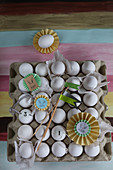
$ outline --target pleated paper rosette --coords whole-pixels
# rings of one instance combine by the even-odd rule
[[[57,34],[57,33],[52,30],[48,29],[44,29],[46,30],[42,30],[41,32],[37,32],[34,37],[33,42],[33,44],[36,50],[37,50],[41,53],[45,53],[46,54],[51,53],[57,49],[59,44],[59,38]],[[39,44],[39,40],[43,35],[43,39],[45,35],[51,35],[52,41],[53,39],[53,43],[51,44],[49,45],[51,46],[45,47],[41,47]],[[48,41],[49,43],[49,39],[50,37],[48,37]]]
[[[70,118],[67,124],[67,128],[66,128],[68,135],[71,139],[73,141],[77,144],[84,145],[89,145],[95,142],[97,139],[99,135],[99,126],[98,122],[95,118],[95,117],[88,113],[84,112],[79,112],[81,113],[76,114]]]

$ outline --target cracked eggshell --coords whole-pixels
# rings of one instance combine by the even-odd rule
[[[51,66],[51,70],[53,74],[58,75],[63,75],[65,71],[65,66],[63,62],[59,61],[55,61]]]
[[[57,109],[56,110],[55,114],[53,118],[53,122],[59,124],[59,123],[63,123],[64,122],[66,118],[66,114],[64,110],[59,108]]]
[[[41,123],[44,118],[45,118],[48,112],[46,111],[38,111],[38,109],[35,113],[35,120],[39,123]],[[47,123],[49,119],[49,116],[47,116],[48,117],[44,120],[43,124]]]
[[[51,35],[50,34],[46,34],[46,35],[41,36],[38,41],[39,46],[42,48],[46,48],[50,47],[53,43],[54,41],[54,37]]]
[[[70,61],[71,66],[72,70],[70,74],[69,72],[69,75],[77,75],[79,73],[80,69],[80,67],[78,63],[74,61]]]
[[[66,136],[66,132],[63,126],[58,125],[54,127],[53,128],[51,133],[53,138],[54,139],[58,141],[60,140],[64,140],[64,139]]]
[[[86,94],[83,96],[83,103],[84,101],[85,105],[90,106],[94,106],[96,103],[97,105],[98,99],[97,95],[93,92],[90,92]]]
[[[64,79],[60,77],[54,77],[51,82],[51,86],[54,91],[57,92],[61,92],[63,90],[64,84]]]
[[[46,64],[44,63],[39,63],[35,68],[36,75],[37,74],[40,76],[47,76],[48,73]]]
[[[88,108],[84,111],[88,113],[89,113],[97,119],[98,119],[98,111],[94,108]]]
[[[81,101],[81,97],[77,94],[75,93],[70,94],[73,96],[80,101]],[[81,103],[76,103],[77,108]],[[69,106],[73,107],[73,106],[69,104]]]
[[[95,146],[89,145],[90,146],[85,146],[85,153],[90,157],[96,157],[100,152],[100,146],[99,145]]]
[[[33,118],[32,112],[28,109],[24,109],[20,111],[19,117],[19,121],[24,124],[30,124],[28,123],[32,122]]]
[[[31,73],[33,73],[33,68],[31,64],[27,63],[24,63],[20,65],[19,70],[20,75],[22,75],[24,77]]]
[[[57,93],[53,95],[52,98],[52,104],[55,105],[58,100],[60,96],[60,93]],[[62,107],[63,106],[65,102],[61,100],[59,100],[58,107]]]
[[[28,140],[32,137],[33,133],[33,130],[31,126],[27,125],[23,125],[19,127],[18,132],[18,137],[24,139]]]
[[[81,155],[83,152],[83,147],[81,145],[77,144],[76,144],[73,142],[69,144],[69,148],[68,148],[70,155],[74,156],[72,157],[77,157]]]
[[[80,85],[80,81],[75,77],[69,77],[67,81],[68,82],[75,84]],[[70,91],[77,91],[77,90],[73,88],[69,88]]]
[[[74,108],[74,109],[69,110],[68,113],[67,118],[68,116],[68,120],[74,115],[81,112],[79,109]]]
[[[41,140],[44,133],[46,129],[46,126],[42,125],[39,129],[35,135],[38,140]],[[50,130],[48,129],[46,134],[42,141],[44,141],[48,139],[50,135]]]
[[[29,91],[24,87],[23,82],[24,78],[23,78],[19,81],[18,86],[21,91],[26,91],[24,92]]]
[[[62,142],[55,142],[52,146],[52,153],[57,157],[61,157],[65,155],[66,153],[66,145]]]
[[[95,70],[95,64],[94,63],[90,61],[87,61],[83,63],[82,68],[82,72],[85,74],[93,73]]]
[[[87,90],[92,90],[96,88],[98,84],[98,83],[97,79],[93,76],[87,76],[83,81],[83,87]]]
[[[24,143],[20,146],[19,151],[20,155],[24,158],[27,159],[33,156],[34,154],[34,149],[32,144],[30,143]]]
[[[36,155],[41,158],[44,158],[48,156],[50,152],[50,148],[49,148],[48,144],[47,144],[43,142],[42,142],[38,151],[37,153],[36,151]]]
[[[23,107],[24,108],[30,107],[31,106],[33,101],[31,97],[28,96],[24,98],[19,102],[19,105]],[[23,97],[27,95],[23,94],[19,97],[19,100]]]

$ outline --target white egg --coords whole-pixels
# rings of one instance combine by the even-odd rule
[[[42,142],[39,149],[36,153],[37,156],[41,158],[44,158],[48,156],[50,152],[50,148],[49,147],[46,143]]]
[[[46,111],[38,111],[38,109],[35,113],[35,120],[39,123],[43,122],[42,121],[46,116],[48,112]],[[43,124],[47,123],[48,119],[49,121],[49,116],[47,116],[48,117],[44,120]]]
[[[93,92],[90,92],[86,94],[83,96],[83,103],[84,101],[85,105],[90,106],[94,106],[96,103],[97,105],[98,99],[97,95]]]
[[[59,125],[58,125],[53,128],[51,133],[53,138],[54,139],[60,141],[58,140],[63,140],[66,136],[66,132],[64,128],[65,127],[63,127]]]
[[[46,129],[46,126],[42,125],[39,129],[35,135],[38,140],[41,140],[44,133]],[[43,137],[43,141],[47,140],[49,138],[50,134],[50,130],[48,129],[46,134],[44,138]]]
[[[66,153],[66,145],[62,142],[55,142],[52,146],[52,153],[57,157],[61,157],[65,155]]]
[[[96,78],[93,76],[87,76],[83,81],[83,85],[86,90],[92,90],[96,88],[98,83]]]
[[[53,95],[52,98],[52,104],[55,105],[58,100],[60,96],[60,93],[57,93]],[[63,106],[65,102],[63,100],[59,100],[58,107],[62,107]]]
[[[20,75],[22,75],[24,77],[31,73],[33,73],[33,68],[31,64],[27,63],[24,63],[20,65],[19,70]]]
[[[54,77],[51,82],[51,86],[54,91],[57,92],[61,92],[62,91],[64,86],[64,82],[63,78],[59,77]]]
[[[21,91],[26,91],[24,92],[29,91],[24,87],[23,82],[24,78],[20,80],[18,84],[18,86]]]
[[[59,123],[57,124],[62,123],[64,122],[66,118],[66,114],[64,110],[59,108],[57,109],[56,110],[56,111],[54,115],[53,120],[54,123]]]
[[[47,67],[45,63],[42,63],[38,64],[35,68],[36,75],[37,74],[40,76],[47,76],[48,70],[47,72]]]
[[[19,117],[19,121],[24,124],[28,124],[32,122],[33,118],[32,112],[28,109],[24,109],[20,111]]]
[[[47,93],[43,92],[39,92],[37,95],[37,96],[44,95],[44,96],[48,97]]]
[[[52,35],[46,34],[48,35],[44,35],[39,38],[38,43],[41,48],[46,48],[50,47],[53,43],[54,41],[54,37]]]
[[[74,108],[74,109],[69,110],[68,113],[67,118],[68,116],[68,120],[74,115],[81,112],[79,109]]]
[[[90,61],[86,61],[82,66],[82,72],[85,74],[93,73],[95,70],[95,64],[94,63]]]
[[[19,151],[19,152],[21,156],[22,157],[27,159],[33,156],[34,154],[34,149],[32,144],[30,143],[24,143],[20,146]]]
[[[72,95],[73,96],[81,102],[81,98],[78,94],[74,93],[70,95]],[[81,103],[76,103],[77,108]],[[73,107],[73,106],[69,104],[69,106]]]
[[[33,133],[33,130],[31,126],[27,125],[23,125],[19,127],[18,132],[18,137],[24,139],[28,140],[32,137]]]
[[[84,111],[88,113],[89,113],[97,119],[98,119],[98,111],[94,108],[88,108]]]
[[[57,61],[53,63],[51,67],[51,70],[53,74],[58,75],[63,75],[65,71],[65,67],[64,63],[60,61]]]
[[[89,145],[90,146],[85,146],[85,153],[90,157],[96,157],[100,152],[100,146],[99,145],[95,146]]]
[[[19,101],[21,98],[23,98],[19,103],[21,107],[22,106],[24,108],[30,107],[32,105],[33,99],[29,96],[26,95],[27,94],[23,94],[19,97]],[[24,99],[23,97],[25,96],[26,96]]]
[[[71,66],[72,70],[70,74],[69,72],[69,75],[77,75],[79,73],[80,69],[80,67],[78,63],[74,61],[70,61]]]
[[[40,77],[41,81],[41,86],[49,85],[49,80],[48,82],[47,78],[43,77]]]
[[[70,155],[73,155],[71,156],[76,157],[80,156],[83,152],[83,147],[81,145],[77,144],[76,145],[73,141],[70,145],[69,143],[69,149],[68,147]]]
[[[67,82],[69,82],[75,84],[80,85],[80,81],[75,77],[72,77],[68,78]],[[73,88],[69,88],[70,91],[77,91],[77,90]]]

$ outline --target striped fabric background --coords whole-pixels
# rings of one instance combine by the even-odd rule
[[[11,1],[6,0],[4,1],[0,1],[0,141],[7,141],[7,127],[8,123],[12,120],[12,117],[8,110],[11,105],[12,105],[12,101],[9,97],[8,93],[9,87],[9,67],[12,62],[20,62],[45,61],[53,58],[53,54],[45,55],[46,54],[41,54],[34,49],[33,44],[33,37],[37,31],[47,28],[54,29],[57,33],[60,39],[59,51],[68,59],[73,60],[104,60],[107,66],[107,78],[110,82],[108,86],[109,88],[109,92],[105,99],[105,103],[108,105],[109,109],[106,113],[106,117],[110,120],[112,125],[113,125],[113,73],[113,1],[83,1],[48,1],[50,2],[44,1],[15,1],[11,0]]]

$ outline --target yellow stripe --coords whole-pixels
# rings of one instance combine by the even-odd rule
[[[9,112],[9,108],[12,106],[13,102],[11,98],[9,96],[8,92],[0,92],[0,117],[11,117],[12,116]],[[113,117],[113,92],[109,92],[107,96],[105,96],[105,100],[104,100],[107,105],[108,105],[109,109],[106,113],[106,117]]]
[[[19,16],[21,15],[9,16],[5,16],[1,15],[0,18],[0,29],[1,31],[12,30],[33,30],[49,28],[54,29],[79,29],[98,28],[113,28],[113,12],[79,12],[81,13],[57,14],[39,14],[25,15]]]
[[[9,112],[9,108],[12,106],[13,102],[13,101],[9,96],[8,92],[0,92],[0,117],[11,117],[12,116]]]

